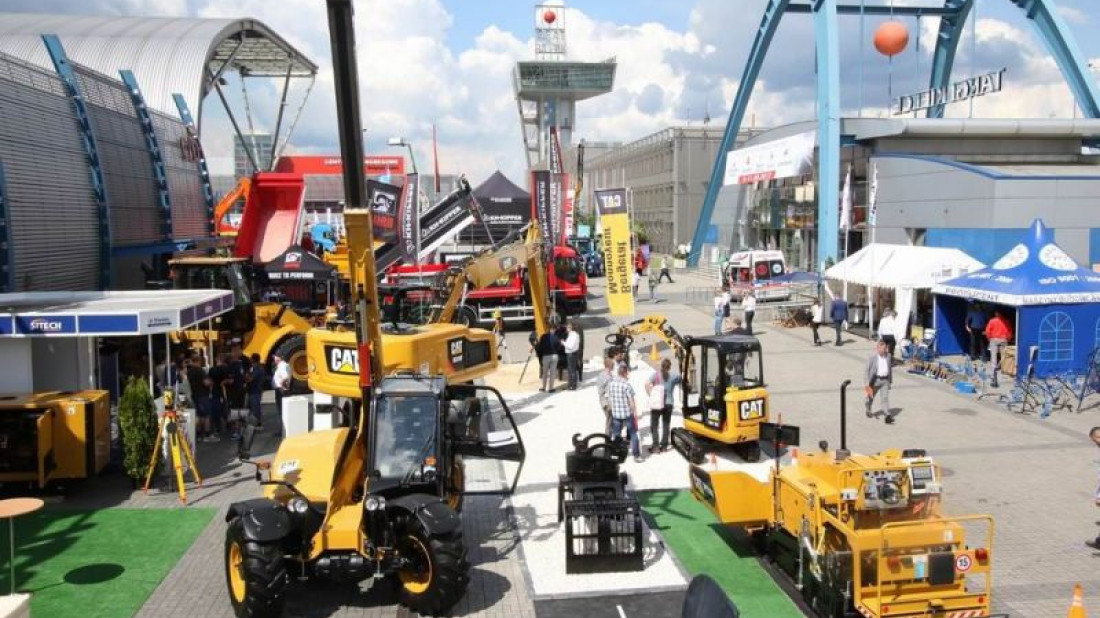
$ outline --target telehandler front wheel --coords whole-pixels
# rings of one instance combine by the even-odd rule
[[[238,517],[229,524],[225,544],[225,563],[227,587],[234,612],[238,618],[277,618],[282,616],[287,584],[287,576],[282,550],[279,543],[263,543],[245,540],[242,521]]]
[[[466,550],[460,529],[447,534],[430,534],[417,518],[410,517],[397,547],[400,555],[408,560],[408,565],[398,570],[395,580],[401,603],[423,615],[436,615],[450,608],[464,596],[469,583],[469,565],[466,559]]]

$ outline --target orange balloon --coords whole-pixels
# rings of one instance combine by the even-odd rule
[[[880,26],[876,31],[873,40],[875,48],[882,54],[891,57],[904,51],[907,46],[909,39],[909,35],[907,27],[899,21],[887,21]]]

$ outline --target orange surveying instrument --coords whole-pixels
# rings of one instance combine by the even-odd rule
[[[163,441],[167,434],[168,444],[168,450],[173,468],[181,503],[186,504],[186,487],[184,479],[183,458],[185,458],[194,480],[197,485],[201,486],[202,480],[189,444],[185,436],[181,436],[180,427],[180,420],[174,405],[174,391],[169,387],[164,394],[165,411],[160,423],[143,490],[147,493],[157,466],[157,459],[160,454]]]

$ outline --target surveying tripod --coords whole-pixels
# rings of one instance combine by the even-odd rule
[[[162,443],[167,433],[169,455],[173,468],[181,503],[186,504],[186,488],[184,479],[183,458],[185,458],[196,484],[202,486],[202,480],[186,437],[181,434],[180,422],[178,414],[174,406],[174,398],[172,389],[166,389],[164,394],[165,412],[159,424],[156,440],[150,461],[144,488],[147,493],[157,466],[157,460],[161,453]]]

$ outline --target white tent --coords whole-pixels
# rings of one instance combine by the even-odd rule
[[[986,266],[959,249],[874,243],[863,248],[825,271],[826,278],[867,287],[891,288],[895,290],[895,310],[898,316],[895,337],[900,340],[908,335],[908,318],[912,310],[915,290],[931,288],[935,284],[981,269]],[[874,309],[872,305],[869,322],[873,333]]]

